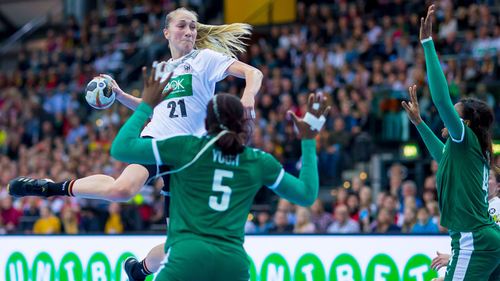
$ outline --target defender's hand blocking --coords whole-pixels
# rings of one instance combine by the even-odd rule
[[[311,114],[316,118],[320,118],[321,116],[326,117],[326,116],[330,110],[330,106],[327,107],[326,103],[327,99],[322,97],[322,93],[315,94],[310,94],[308,101],[308,109],[307,113]],[[311,128],[311,124],[306,123],[303,119],[299,119],[293,111],[288,111],[298,129],[301,139],[314,139],[319,132],[319,130]]]
[[[434,11],[434,5],[430,5],[432,6],[429,6],[427,15],[425,19],[425,21],[423,17],[421,18],[420,37],[420,41],[430,38],[432,35],[432,21],[431,16],[433,15]]]
[[[401,103],[403,107],[407,112],[408,116],[412,123],[416,126],[422,122],[422,120],[420,114],[418,101],[416,93],[416,85],[412,86],[414,87],[409,87],[409,92],[411,100],[411,102],[408,102],[408,104],[404,101]]]
[[[171,88],[164,92],[165,87],[169,82],[172,76],[173,72],[170,73],[168,77],[165,81],[160,83],[161,79],[156,79],[156,72],[157,68],[153,67],[151,74],[148,78],[147,67],[143,67],[142,71],[144,80],[144,87],[142,95],[142,101],[154,108],[160,103],[172,92],[173,88]],[[160,71],[164,71],[165,65],[162,65],[157,67],[164,68]]]

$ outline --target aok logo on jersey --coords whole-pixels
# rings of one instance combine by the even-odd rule
[[[168,89],[172,88],[173,90],[170,94],[166,99],[176,98],[180,97],[191,96],[193,95],[192,82],[192,75],[190,74],[183,74],[185,75],[180,75],[175,78],[172,78],[165,88],[165,92]]]
[[[371,259],[366,269],[364,279],[358,261],[350,254],[341,254],[336,257],[330,267],[325,268],[324,263],[315,255],[310,253],[302,255],[296,264],[293,277],[287,260],[281,254],[273,253],[266,257],[261,267],[260,279],[257,275],[256,266],[250,258],[251,270],[250,268],[251,281],[289,281],[293,280],[298,281],[392,281],[396,280],[411,281],[419,281],[430,280],[438,276],[436,272],[430,269],[431,259],[425,255],[419,254],[415,255],[408,260],[401,275],[397,265],[391,257],[385,254],[378,254]],[[105,255],[99,252],[92,255],[85,269],[77,254],[70,252],[63,256],[57,271],[51,256],[47,253],[43,252],[37,255],[29,271],[27,260],[21,253],[17,252],[10,256],[6,265],[6,281],[53,281],[57,280],[62,281],[123,281],[127,280],[122,264],[132,253],[125,253],[120,256],[113,270],[109,261]],[[146,280],[153,280],[153,276],[149,276]]]

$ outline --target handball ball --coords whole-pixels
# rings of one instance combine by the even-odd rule
[[[99,109],[105,109],[111,106],[115,100],[115,94],[112,89],[113,85],[110,79],[111,78],[107,79],[106,77],[94,77],[88,84],[86,88],[86,92],[85,97],[89,105],[94,108]]]

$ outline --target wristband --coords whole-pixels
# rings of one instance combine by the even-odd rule
[[[432,35],[431,37],[421,40],[421,44],[424,44],[425,42],[432,41]]]
[[[307,112],[303,120],[305,122],[310,125],[312,130],[315,130],[320,131],[322,127],[326,121],[326,119],[323,115],[319,118],[316,117],[308,112]]]

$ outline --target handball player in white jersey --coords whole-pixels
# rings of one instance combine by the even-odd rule
[[[173,92],[154,110],[151,121],[142,132],[141,136],[160,140],[179,135],[189,135],[202,136],[205,131],[205,122],[206,106],[213,97],[216,83],[229,75],[246,79],[246,85],[241,100],[248,117],[253,117],[254,98],[260,88],[263,76],[259,70],[235,59],[236,52],[245,52],[245,44],[240,40],[248,37],[251,33],[250,25],[238,23],[227,25],[206,25],[198,23],[196,13],[183,8],[168,13],[165,22],[164,36],[168,41],[172,59],[158,64],[157,69],[164,73],[162,79],[168,79],[171,72],[171,79],[166,89],[170,88]],[[130,164],[117,179],[106,175],[95,175],[76,180],[54,183],[48,180],[38,180],[25,177],[19,177],[11,181],[8,186],[8,193],[14,197],[33,196],[45,197],[56,196],[67,196],[123,202],[131,199],[138,194],[143,185],[155,178],[159,174],[169,169],[165,166]],[[153,249],[147,259],[140,263],[141,268],[133,271],[142,271],[146,275],[157,270],[164,255],[163,246],[159,245]],[[124,93],[113,80],[117,100],[134,111],[142,100]],[[139,274],[134,274],[133,280],[144,280]],[[164,178],[164,183],[168,189],[168,177]],[[162,193],[168,196],[168,190],[164,188]],[[169,197],[165,197],[167,203]]]

